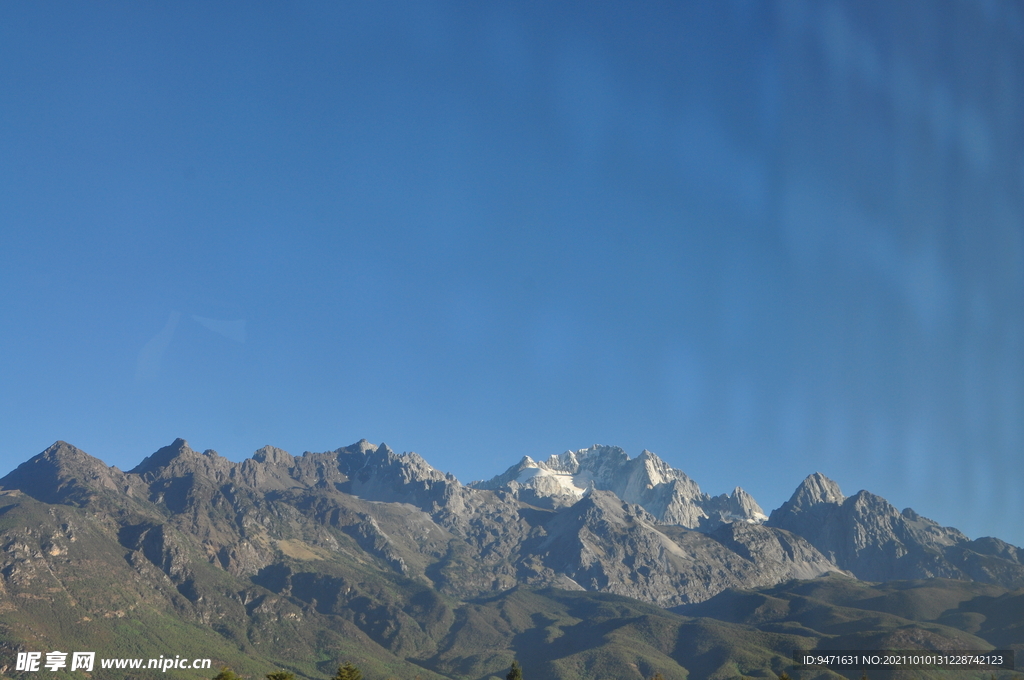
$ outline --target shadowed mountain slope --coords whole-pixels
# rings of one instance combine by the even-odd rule
[[[851,497],[845,497],[835,482],[816,472],[803,481],[788,502],[772,512],[766,525],[788,530],[803,537],[838,566],[863,579],[876,581],[940,577],[999,584],[1011,588],[1024,587],[1024,567],[1019,549],[991,537],[972,541],[955,528],[943,527],[908,508],[901,512],[881,497],[863,490]]]

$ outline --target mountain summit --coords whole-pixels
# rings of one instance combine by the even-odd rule
[[[101,494],[129,491],[126,476],[115,467],[108,467],[102,461],[63,441],[57,441],[45,450],[20,465],[0,481],[3,488],[17,489],[41,502],[85,505]]]
[[[732,494],[712,497],[702,492],[697,484],[682,471],[671,467],[655,454],[646,450],[633,460],[620,447],[595,446],[552,456],[545,461],[537,462],[527,456],[503,473],[489,480],[470,483],[470,487],[478,489],[505,489],[518,495],[523,501],[550,508],[572,505],[592,489],[610,491],[624,501],[642,506],[660,523],[710,531],[726,522],[742,521],[758,525],[768,518],[752,497],[737,486]]]
[[[783,507],[789,508],[794,512],[799,512],[807,509],[814,505],[825,503],[833,504],[842,503],[845,499],[838,484],[819,472],[815,472],[807,477],[798,487],[790,499]]]

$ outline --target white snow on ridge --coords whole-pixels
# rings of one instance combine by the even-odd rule
[[[535,467],[529,467],[521,471],[515,480],[518,484],[525,484],[530,480],[538,476],[544,475],[547,472]]]
[[[747,517],[731,513],[725,513],[721,515],[721,520],[728,522],[736,522],[740,521],[749,524],[753,524],[755,525],[764,523],[768,518],[768,516],[759,512],[753,512],[751,516]]]
[[[555,482],[566,492],[579,498],[582,497],[586,489],[576,485],[573,475],[555,473],[545,468],[539,467],[530,467],[523,469],[517,477],[515,481],[520,484],[527,486],[534,486],[529,482],[539,477],[543,477]]]
[[[738,487],[731,494],[712,497],[700,490],[699,486],[682,471],[672,467],[648,449],[632,460],[622,448],[596,445],[588,449],[568,450],[542,461],[524,455],[519,463],[491,480],[471,483],[471,487],[485,489],[509,488],[514,491],[528,493],[524,498],[537,497],[551,499],[548,503],[561,507],[587,497],[591,489],[610,491],[626,502],[640,505],[654,514],[659,523],[675,524],[693,529],[712,530],[723,523],[740,522],[759,525],[769,519],[750,495]]]

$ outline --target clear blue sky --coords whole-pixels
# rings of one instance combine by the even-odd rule
[[[537,458],[598,443],[651,449],[715,494],[743,485],[769,511],[814,470],[835,478],[849,495],[863,487],[968,533],[1024,541],[1024,14],[1017,3],[601,3],[436,3],[95,3],[7,2],[0,4],[0,475],[60,438],[124,469],[179,436],[238,461],[267,443],[293,452],[334,449],[363,438],[419,453],[464,481],[492,476],[526,455]]]

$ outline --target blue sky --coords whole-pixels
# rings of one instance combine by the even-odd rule
[[[1024,28],[1019,4],[891,5],[887,3],[435,3],[3,3],[0,16],[0,475],[61,438],[123,469],[179,436],[238,461],[267,443],[298,453],[333,449],[364,438],[413,451],[464,481],[495,475],[525,455],[538,458],[599,443],[654,451],[716,495],[742,485],[769,511],[814,470],[835,478],[849,495],[863,487],[968,533],[1024,542]]]

